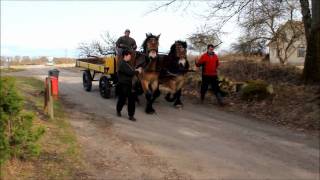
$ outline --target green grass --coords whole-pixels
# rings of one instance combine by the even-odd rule
[[[39,157],[30,160],[28,165],[24,164],[27,162],[14,161],[17,163],[8,162],[7,171],[15,173],[11,174],[6,173],[10,179],[20,179],[20,177],[26,177],[22,179],[74,179],[77,173],[83,169],[83,164],[79,146],[74,133],[67,119],[68,118],[64,110],[63,106],[59,100],[54,102],[54,119],[50,119],[47,115],[43,113],[44,97],[44,82],[34,78],[26,77],[15,77],[18,89],[25,100],[25,109],[34,112],[37,117],[34,123],[45,127],[46,132],[40,140],[42,151]],[[15,168],[15,172],[11,170]]]

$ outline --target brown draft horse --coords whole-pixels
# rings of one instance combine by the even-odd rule
[[[176,107],[180,107],[183,105],[180,98],[183,85],[184,85],[184,80],[185,80],[184,76],[188,71],[189,67],[189,63],[187,59],[187,43],[184,41],[175,41],[175,43],[171,45],[170,51],[168,55],[161,55],[160,58],[162,63],[161,72],[159,79],[162,88],[166,88],[168,92],[165,98],[168,102],[174,102],[174,106]]]
[[[137,67],[142,67],[143,69],[142,73],[138,75],[138,78],[136,82],[140,82],[147,101],[146,106],[145,112],[149,114],[155,113],[155,110],[153,108],[153,104],[156,98],[160,96],[160,92],[158,88],[158,81],[160,70],[160,63],[158,54],[159,40],[160,35],[156,36],[150,33],[146,34],[146,38],[143,43],[142,45],[143,51],[141,52],[137,52],[135,53],[135,57],[132,62],[134,67],[139,68]]]

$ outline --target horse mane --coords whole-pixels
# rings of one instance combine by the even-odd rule
[[[187,42],[185,41],[177,40],[179,41],[175,41],[174,44],[171,45],[170,50],[168,55],[171,56],[176,56],[176,44],[181,44],[183,48],[185,48],[186,50],[187,46]]]
[[[143,42],[142,47],[143,53],[147,53],[147,42],[150,40],[148,39],[154,38],[158,39],[158,36],[156,36],[151,33],[147,33],[146,36],[147,36],[145,40]]]

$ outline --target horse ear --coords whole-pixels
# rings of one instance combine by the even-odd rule
[[[161,32],[157,37],[157,39],[159,39],[161,35]]]
[[[148,33],[146,33],[146,37],[148,37]]]

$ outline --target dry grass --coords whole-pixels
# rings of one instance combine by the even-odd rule
[[[258,55],[246,55],[238,53],[234,53],[232,54],[228,54],[221,56],[219,56],[220,61],[224,62],[227,61],[242,60],[249,61],[247,60],[252,61],[259,62],[266,61],[266,56]]]
[[[258,120],[275,123],[276,125],[285,126],[296,130],[303,131],[313,132],[317,133],[320,129],[320,114],[319,105],[320,97],[319,88],[315,86],[291,85],[274,85],[275,95],[265,100],[261,101],[245,101],[241,100],[239,94],[232,94],[228,97],[228,101],[233,105],[227,107],[228,110],[236,112],[240,112],[248,115]]]
[[[268,63],[249,60],[237,60],[235,61],[230,61],[222,63],[219,71],[221,75],[228,77],[235,81],[240,81],[255,80],[260,79],[272,84],[277,84],[281,83],[286,84],[291,84],[298,85],[302,84],[301,78],[302,74],[302,70],[294,66],[289,66],[275,65]]]
[[[274,89],[274,95],[262,101],[245,101],[240,98],[240,93],[232,92],[225,99],[228,104],[225,108],[225,110],[243,114],[262,121],[274,123],[274,124],[291,128],[301,131],[316,132],[320,132],[320,86],[304,85],[301,80],[302,70],[293,66],[272,65],[258,60],[229,60],[220,64],[219,75],[226,77],[232,81],[243,82],[250,80],[262,80],[272,85]],[[187,84],[185,88],[184,94],[199,97],[199,93],[201,81],[200,71],[196,73],[189,73],[187,76]]]

